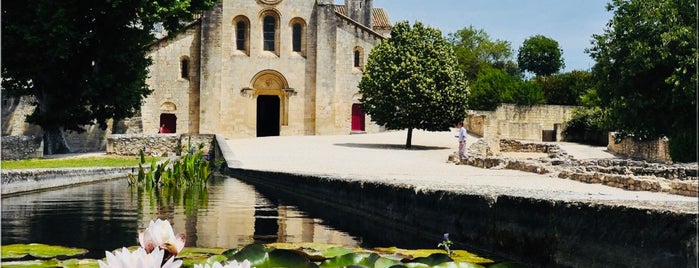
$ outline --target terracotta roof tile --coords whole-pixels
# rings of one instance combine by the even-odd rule
[[[378,29],[383,30],[390,30],[392,27],[388,14],[383,8],[372,8],[372,15],[373,29],[378,30]],[[348,16],[346,8],[344,5],[335,5],[335,11],[343,15]]]

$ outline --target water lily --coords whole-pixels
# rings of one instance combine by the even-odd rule
[[[166,256],[170,255],[175,256],[185,247],[185,233],[180,233],[175,235],[171,225],[168,220],[162,220],[158,219],[155,221],[150,221],[148,228],[139,233],[139,242],[146,252],[150,252],[157,248],[164,250],[168,253]]]
[[[196,264],[195,263],[194,268],[251,268],[251,263],[247,260],[242,261],[244,262],[239,263],[235,260],[224,265],[218,262],[214,262],[213,264]]]
[[[117,250],[114,255],[110,252],[106,252],[106,262],[98,260],[99,267],[104,268],[179,268],[182,264],[182,260],[175,261],[174,257],[170,257],[167,261],[163,263],[163,258],[165,254],[165,251],[155,248],[151,253],[147,253],[145,249],[139,247],[136,251],[131,252],[125,247],[120,250],[122,251]]]

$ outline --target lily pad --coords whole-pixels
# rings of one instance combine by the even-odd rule
[[[374,248],[375,251],[380,254],[395,254],[397,258],[411,259],[430,256],[431,254],[440,253],[445,253],[445,250],[435,249],[418,249],[412,250],[393,247],[387,248]],[[464,250],[453,250],[451,255],[448,256],[456,263],[464,262],[480,264],[487,264],[494,263],[494,261],[486,258],[481,257],[477,255]]]
[[[25,261],[17,261],[3,262],[1,263],[2,267],[7,268],[29,268],[27,267],[36,268],[60,267],[59,265],[59,261],[57,260],[27,260]]]
[[[250,261],[252,267],[262,268],[283,267],[297,267],[301,268],[306,267],[312,267],[309,259],[292,250],[269,248],[259,244],[253,244],[246,246],[236,253],[231,256],[227,256],[225,251],[224,253],[228,258],[230,260],[235,260],[239,262],[246,260]]]
[[[3,260],[14,260],[23,258],[29,255],[41,259],[45,259],[76,256],[83,255],[88,252],[86,249],[72,248],[61,246],[38,244],[32,243],[34,244],[19,244],[3,245],[1,248],[1,255]]]

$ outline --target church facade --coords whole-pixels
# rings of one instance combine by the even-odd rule
[[[373,7],[372,0],[345,0],[344,4],[337,5],[331,0],[223,0],[178,34],[162,38],[151,47],[150,57],[153,61],[147,82],[154,91],[144,102],[141,109],[143,133],[167,132],[172,133],[215,133],[230,138],[289,135],[330,135],[382,131],[362,111],[358,86],[368,54],[377,43],[390,34],[391,25],[385,10]]]

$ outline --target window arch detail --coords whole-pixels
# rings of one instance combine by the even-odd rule
[[[188,56],[182,56],[180,59],[180,78],[183,79],[189,79],[190,75],[190,60]]]
[[[280,14],[274,10],[266,10],[261,13],[260,18],[262,26],[262,45],[263,51],[268,51],[272,52],[278,56],[279,54],[279,34],[280,36],[279,23]]]
[[[293,52],[296,52],[303,56],[307,55],[306,54],[306,46],[307,42],[306,33],[306,22],[301,18],[298,17],[291,20],[289,24],[291,31],[291,35],[292,39],[291,46]]]
[[[234,18],[233,23],[234,32],[233,36],[235,48],[236,51],[242,52],[247,55],[249,55],[249,50],[250,46],[249,42],[250,38],[250,22],[248,18],[242,15]]]
[[[358,46],[356,46],[353,51],[353,67],[357,68],[358,69],[363,70],[364,66],[364,52],[362,47]]]

